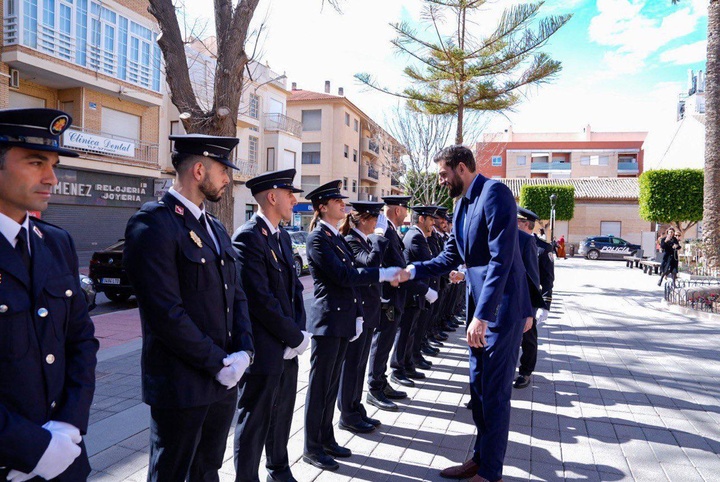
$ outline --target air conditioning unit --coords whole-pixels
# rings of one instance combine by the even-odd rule
[[[19,88],[20,86],[20,74],[19,70],[15,69],[10,69],[10,75],[9,86],[12,88]]]

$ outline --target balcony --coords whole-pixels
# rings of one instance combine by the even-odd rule
[[[379,171],[371,165],[362,165],[360,171],[360,177],[361,181],[367,181],[375,183],[379,180]]]
[[[75,126],[71,126],[63,135],[60,142],[65,147],[82,153],[82,157],[86,159],[101,160],[105,161],[109,158],[124,161],[129,164],[138,164],[148,167],[158,167],[158,160],[159,144],[121,137],[108,133]]]
[[[258,175],[259,169],[259,165],[257,161],[253,161],[245,159],[241,159],[236,156],[233,160],[234,164],[240,169],[234,170],[233,175],[233,179],[236,181],[245,182],[251,178]]]
[[[275,114],[265,114],[265,130],[273,132],[284,132],[300,139],[302,135],[302,123],[299,121],[282,114],[273,113]]]
[[[377,202],[379,201],[379,197],[377,195],[371,194],[367,192],[362,192],[358,193],[358,200],[360,201]]]
[[[370,138],[363,138],[361,142],[362,155],[367,155],[371,158],[374,159],[379,157],[380,149],[379,145],[375,141]]]
[[[531,164],[531,173],[539,173],[562,172],[571,171],[571,162],[549,162],[533,161]]]
[[[639,167],[637,162],[628,161],[626,162],[618,162],[618,174],[639,174]]]

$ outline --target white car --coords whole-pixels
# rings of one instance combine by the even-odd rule
[[[308,262],[306,250],[306,241],[308,233],[304,231],[288,231],[291,238],[293,250],[293,255],[295,266],[295,270],[298,277],[302,275],[308,268]]]

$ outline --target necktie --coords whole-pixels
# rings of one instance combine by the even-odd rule
[[[209,236],[213,241],[213,243],[211,247],[213,247],[216,253],[218,252],[218,247],[216,243],[215,244],[215,240],[218,237],[214,235],[214,232],[211,232],[212,227],[210,226],[209,228],[206,218],[205,214],[203,213],[198,220],[199,220],[200,225],[202,226],[204,230]]]
[[[281,232],[277,231],[274,233],[274,237],[277,243],[279,249],[282,254],[282,249],[280,239],[280,233]]]
[[[28,249],[27,232],[26,227],[21,227],[20,231],[17,236],[17,241],[15,249],[29,273],[31,273],[31,261],[30,254]]]

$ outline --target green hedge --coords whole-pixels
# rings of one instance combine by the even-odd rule
[[[662,223],[694,222],[701,221],[703,216],[703,192],[704,174],[702,169],[670,169],[645,171],[639,178],[639,209],[640,217],[647,221]]]
[[[555,205],[555,214],[556,220],[571,220],[574,214],[575,200],[575,191],[574,186],[568,185],[523,185],[520,190],[519,205],[528,209],[534,212],[543,220],[549,220],[551,211],[550,198],[551,194],[557,194],[557,199]]]

